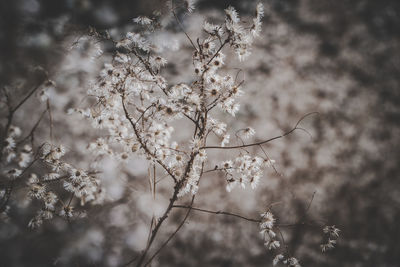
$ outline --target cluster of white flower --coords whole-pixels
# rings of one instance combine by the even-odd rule
[[[335,225],[331,225],[333,226],[326,226],[323,228],[323,232],[324,232],[326,238],[326,242],[325,243],[320,245],[322,252],[325,252],[334,248],[337,242],[337,240],[339,236],[340,229],[336,228]]]
[[[152,23],[152,20],[149,18],[145,16],[139,16],[135,18],[134,17],[133,22],[143,25],[148,25]]]
[[[126,38],[122,40],[117,43],[117,47],[119,48],[124,47],[122,48],[130,49],[134,47],[136,47],[145,51],[148,52],[150,51],[150,45],[146,38],[141,35],[142,34],[129,32],[126,34]]]
[[[281,262],[286,265],[290,267],[301,267],[300,263],[299,263],[298,259],[297,259],[293,257],[286,257],[282,254],[277,254],[273,260],[273,264],[274,266]]]
[[[273,230],[274,226],[276,220],[273,215],[269,210],[261,215],[260,230],[261,228],[260,234],[261,234],[263,238],[265,243],[264,244],[269,250],[274,249],[276,249],[280,247],[280,243],[276,238],[276,234]]]
[[[30,162],[32,159],[32,149],[29,145],[25,145],[23,148],[18,151],[17,150],[17,145],[16,138],[20,137],[21,135],[21,130],[19,127],[13,126],[11,125],[8,130],[8,134],[4,141],[3,150],[1,154],[6,155],[6,159],[7,163],[16,162],[19,167],[22,168],[26,167]],[[14,170],[16,171],[11,173],[17,173],[20,171],[16,170]]]
[[[251,127],[247,127],[247,128],[241,130],[240,133],[243,137],[245,139],[247,139],[251,137],[255,134],[255,130],[252,128]]]
[[[262,235],[264,242],[264,246],[270,250],[276,250],[280,248],[281,244],[274,230],[276,220],[274,216],[270,210],[266,212],[261,214],[260,227],[261,230],[260,233]],[[273,266],[277,265],[280,262],[288,266],[293,267],[302,267],[297,259],[293,257],[288,255],[287,250],[285,254],[280,253],[275,256],[273,260]],[[280,231],[279,227],[277,231]]]
[[[5,157],[5,161],[1,162],[1,167],[5,169],[2,173],[6,178],[1,185],[0,204],[0,212],[4,218],[10,208],[8,204],[15,187],[27,186],[27,199],[38,201],[43,203],[42,208],[38,211],[36,215],[29,223],[29,227],[38,227],[46,220],[52,219],[54,214],[63,216],[66,207],[72,211],[72,201],[74,197],[80,200],[82,206],[87,202],[98,203],[103,200],[104,194],[99,181],[95,176],[87,174],[87,172],[75,169],[73,166],[65,162],[61,159],[66,152],[65,148],[61,145],[57,146],[47,143],[43,144],[34,151],[34,132],[41,120],[42,116],[30,132],[28,136],[21,138],[22,133],[21,129],[15,126],[11,125],[12,117],[10,114],[7,134],[2,145],[1,157]],[[43,168],[38,170],[41,174],[38,175],[29,171],[36,162],[42,162],[52,170],[47,173],[42,173],[48,168]],[[67,203],[63,202],[66,190],[72,193]],[[54,83],[47,82],[43,87],[47,88]],[[64,191],[60,191],[60,183],[64,183]],[[42,98],[43,94],[39,93],[38,97]],[[69,213],[70,217],[74,214]]]
[[[261,30],[262,18],[264,14],[263,7],[262,3],[259,3],[256,8],[256,12],[250,32],[247,32],[240,23],[239,17],[235,9],[232,6],[225,10],[226,14],[226,19],[225,23],[227,32],[230,34],[230,42],[238,56],[239,60],[243,60],[250,55],[250,47],[253,43],[254,37],[258,36]]]
[[[62,156],[66,153],[65,149],[62,145],[56,146],[46,143],[41,146],[39,158],[50,167],[52,172],[45,174],[40,178],[32,172],[27,182],[29,189],[28,196],[32,199],[43,201],[44,206],[29,223],[29,227],[33,228],[38,227],[46,220],[52,219],[55,214],[64,217],[68,219],[74,216],[73,211],[73,207],[71,203],[73,197],[79,199],[82,206],[88,202],[101,203],[104,199],[104,191],[100,186],[100,181],[94,176],[89,174],[85,171],[76,169],[71,165],[61,160]],[[56,182],[62,182],[64,190],[72,193],[68,203],[63,202],[61,197],[57,195],[57,191],[52,191],[52,185]]]
[[[263,173],[263,168],[267,167],[268,160],[264,160],[263,158],[257,156],[253,157],[247,154],[241,154],[233,161],[229,160],[222,163],[223,169],[226,175],[227,183],[226,190],[229,192],[239,184],[243,189],[248,185],[250,185],[252,189],[256,188]]]
[[[125,39],[115,44],[120,50],[116,54],[111,64],[106,64],[100,76],[100,80],[87,93],[96,98],[96,104],[88,110],[74,109],[81,114],[91,119],[95,127],[108,130],[108,135],[89,145],[89,149],[97,155],[122,155],[123,159],[128,158],[130,153],[138,153],[148,159],[159,164],[175,181],[182,180],[182,186],[179,190],[179,197],[189,192],[196,193],[198,182],[207,159],[205,151],[200,149],[204,144],[209,133],[213,133],[221,139],[221,145],[225,146],[229,141],[229,135],[226,131],[226,124],[212,117],[208,113],[216,106],[234,116],[239,109],[236,98],[242,95],[241,85],[230,75],[219,75],[218,71],[224,64],[224,55],[221,49],[228,43],[236,50],[248,51],[253,41],[251,31],[246,31],[242,26],[235,10],[231,7],[226,10],[226,19],[224,24],[215,26],[205,22],[204,29],[207,34],[203,41],[199,41],[193,55],[195,79],[191,84],[181,83],[168,87],[165,79],[160,75],[161,69],[167,62],[163,57],[154,54],[153,45],[145,36],[149,33],[128,33]],[[250,184],[254,189],[262,174],[261,170],[264,160],[258,157],[252,158],[247,155],[242,155],[235,160],[236,173],[241,173],[241,178],[230,180],[230,188],[239,183],[243,186]],[[181,149],[186,145],[171,141],[173,131],[172,122],[185,117],[194,123],[195,129],[194,138],[187,152]],[[262,15],[262,5],[258,4],[255,22],[260,28]],[[151,20],[144,17],[139,17],[133,20],[140,24],[150,24]],[[254,134],[254,130],[250,128],[244,134],[248,136]],[[187,3],[187,9],[192,11],[191,2]],[[231,177],[231,169],[226,169]]]

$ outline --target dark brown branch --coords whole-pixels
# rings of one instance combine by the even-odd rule
[[[183,178],[178,181],[173,175],[175,182],[174,191],[168,206],[164,212],[164,214],[158,219],[156,224],[154,228],[151,233],[151,236],[147,245],[145,249],[140,257],[138,262],[136,266],[140,267],[144,261],[149,250],[162,224],[166,219],[168,217],[171,210],[174,204],[178,198],[178,194],[188,175],[192,167],[193,162],[198,152],[192,152],[190,159],[187,164]],[[122,103],[125,114],[127,118],[130,122],[140,143],[146,151],[146,152],[150,153],[147,148],[143,143],[138,133],[136,126],[132,121],[128,113],[124,103],[124,99],[122,96]],[[134,262],[136,258],[126,263],[125,266],[127,266]],[[166,166],[160,161],[157,162],[161,164],[161,166]],[[167,167],[166,170],[170,172]]]
[[[191,209],[197,211],[219,215],[224,215],[231,216],[239,218],[252,222],[260,223],[261,221],[262,220],[256,219],[248,218],[240,215],[228,212],[222,211],[214,211],[198,208],[193,207],[189,206],[181,205],[174,205],[173,208],[180,208]]]
[[[122,104],[125,115],[126,119],[127,118],[131,125],[139,142],[141,146],[146,152],[147,153],[155,158],[156,158],[154,154],[151,152],[143,141],[139,133],[135,123],[132,120],[126,108],[124,101],[124,96],[120,96],[122,97]],[[156,159],[156,161],[159,165],[163,167],[166,172],[170,175],[175,182],[177,182],[177,179],[171,170],[160,160]]]
[[[51,109],[50,102],[48,98],[46,102],[47,108],[47,109],[49,117],[49,125],[50,123],[49,131],[50,139],[53,143],[53,119]]]
[[[148,266],[151,262],[161,251],[173,238],[182,227],[186,221],[192,209],[191,208],[189,208],[185,215],[184,219],[181,222],[176,229],[168,238],[160,247],[149,259],[145,264],[144,267]],[[195,195],[193,195],[189,207],[191,207],[193,204],[195,197]],[[175,207],[174,205],[173,207]]]
[[[9,112],[8,113],[6,126],[4,130],[4,138],[8,137],[7,136],[8,131],[11,125],[13,118],[15,112],[29,99],[37,90],[42,85],[43,81],[42,81],[36,85],[13,109],[10,104],[9,102],[8,104],[8,108]],[[0,161],[2,158],[3,154],[4,142],[1,142],[0,145]],[[8,95],[6,94],[8,101],[10,101]],[[46,76],[47,79],[47,73],[45,72],[44,72]]]
[[[196,195],[193,195],[189,205],[188,206],[190,207],[186,213],[184,218],[181,222],[176,229],[168,238],[160,247],[150,258],[146,263],[144,266],[148,266],[151,262],[161,251],[173,238],[183,226],[187,219],[191,211],[191,208],[193,205]],[[200,178],[202,177],[204,173],[204,162],[202,165],[200,176]],[[198,185],[199,185],[200,179],[197,184]]]
[[[36,129],[39,125],[40,123],[47,111],[47,107],[42,113],[40,117],[31,130],[29,134],[16,144],[18,145],[22,144],[25,141],[30,137],[33,137],[33,135]]]
[[[218,50],[216,52],[207,63],[206,65],[209,65],[211,62],[218,54],[229,41],[230,39],[229,37],[223,42],[225,43],[222,43]]]
[[[171,10],[179,26],[184,33],[191,44],[196,51],[198,50],[195,45],[191,38],[190,37],[183,28],[183,26],[176,14],[174,10],[173,9]]]
[[[185,117],[192,121],[197,127],[199,127],[198,123],[199,122],[193,119],[188,115],[184,113],[182,113]]]
[[[299,129],[298,126],[301,121],[307,117],[314,114],[318,114],[318,112],[313,112],[305,115],[301,118],[298,121],[294,127],[294,128],[283,134],[266,140],[254,143],[241,145],[235,146],[222,147],[220,146],[205,146],[200,149],[232,149],[243,148],[248,147],[261,145],[267,143],[284,137],[290,134],[296,130]]]
[[[23,105],[35,92],[42,84],[42,82],[41,82],[33,88],[14,108],[10,111],[13,113],[17,110],[19,109],[19,107]]]
[[[35,156],[35,158],[22,172],[19,176],[15,178],[11,181],[9,186],[6,190],[6,194],[4,198],[3,198],[4,200],[2,204],[0,206],[0,212],[3,212],[5,209],[11,196],[11,194],[14,188],[15,181],[24,175],[25,173],[38,159]]]
[[[174,204],[178,197],[178,193],[183,183],[183,180],[181,180],[175,184],[173,196],[171,197],[170,202],[166,210],[165,210],[163,215],[158,219],[156,224],[154,228],[151,232],[151,235],[147,245],[140,258],[136,266],[139,267],[141,266],[159,230],[162,224],[168,216]],[[127,266],[134,262],[136,258],[135,258],[126,263],[125,266]]]

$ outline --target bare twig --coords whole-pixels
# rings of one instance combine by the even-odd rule
[[[182,227],[186,221],[191,211],[191,208],[189,208],[185,215],[184,219],[181,222],[176,229],[168,238],[159,248],[149,259],[145,264],[144,266],[148,266],[151,262],[162,250],[173,238]],[[195,195],[193,195],[189,206],[192,206],[193,203],[195,198]],[[173,207],[175,207],[174,205]]]
[[[219,146],[205,146],[200,149],[234,149],[243,148],[247,147],[256,146],[268,143],[275,140],[282,138],[290,134],[296,130],[300,128],[298,128],[299,123],[307,117],[314,114],[318,114],[318,112],[312,112],[305,115],[301,118],[300,118],[296,124],[292,129],[287,132],[283,134],[266,140],[259,142],[248,144],[241,145],[235,146],[229,146],[225,147]]]
[[[182,24],[176,14],[174,10],[173,9],[171,10],[179,26],[186,36],[192,46],[196,51],[198,50],[195,45],[191,38],[190,37],[186,32],[184,29]]]
[[[174,205],[173,208],[180,208],[189,209],[206,213],[209,213],[219,215],[224,215],[231,216],[239,218],[252,222],[260,223],[261,221],[262,220],[256,219],[248,218],[241,215],[236,214],[228,212],[222,211],[213,211],[200,208],[190,207],[192,206],[178,205]]]
[[[19,145],[26,141],[30,136],[33,140],[33,136],[36,129],[39,125],[40,123],[47,111],[47,107],[42,113],[38,120],[35,124],[31,130],[28,135],[18,142],[17,145]]]
[[[52,116],[50,102],[48,98],[46,102],[48,114],[49,116],[49,123],[50,125],[49,129],[50,139],[53,143],[53,120]]]

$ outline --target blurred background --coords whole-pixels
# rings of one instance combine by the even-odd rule
[[[230,193],[226,193],[224,177],[215,174],[204,177],[194,206],[215,210],[226,210],[257,219],[270,203],[281,201],[273,210],[279,222],[289,223],[303,217],[309,220],[323,220],[342,229],[337,249],[321,254],[319,246],[322,239],[322,229],[301,225],[282,230],[290,251],[305,266],[397,266],[400,261],[399,227],[400,213],[400,149],[400,2],[396,0],[369,1],[365,0],[266,0],[262,35],[253,48],[251,57],[243,63],[228,57],[226,67],[243,69],[240,75],[245,81],[245,96],[241,101],[241,109],[236,118],[226,117],[232,130],[250,126],[256,130],[255,140],[263,140],[290,130],[305,113],[319,112],[318,116],[307,117],[301,125],[309,134],[300,131],[265,146],[268,156],[276,160],[275,170],[266,172],[257,189],[236,189]],[[66,115],[68,108],[79,106],[90,84],[90,79],[96,77],[104,62],[109,62],[113,47],[106,43],[97,43],[87,36],[90,27],[118,36],[133,28],[132,18],[150,13],[163,5],[161,0],[134,1],[122,0],[24,0],[4,1],[0,3],[0,86],[11,88],[15,100],[39,80],[35,67],[40,65],[58,85],[51,93],[56,140],[67,146],[71,159],[79,164],[87,162],[86,144],[98,136],[84,120]],[[87,217],[68,226],[62,221],[46,224],[36,232],[26,228],[33,213],[23,197],[16,195],[10,201],[10,221],[0,223],[0,266],[119,266],[139,253],[145,244],[151,215],[161,212],[169,198],[168,185],[161,185],[157,199],[153,200],[147,186],[147,168],[141,159],[132,159],[125,163],[110,160],[103,162],[102,178],[111,200],[105,206],[91,206]],[[272,266],[273,253],[264,248],[258,225],[234,218],[193,212],[180,232],[154,262],[153,266]],[[154,37],[166,42],[167,49],[159,51],[169,60],[164,74],[171,82],[190,81],[194,75],[186,70],[191,64],[191,48],[177,25],[168,25],[167,31]],[[203,20],[219,21],[227,5],[235,6],[244,20],[253,14],[256,1],[222,1],[198,0],[194,14],[181,16],[184,27],[191,36],[200,35]],[[17,126],[29,130],[43,109],[33,98],[27,102],[16,115]],[[158,238],[160,243],[173,231],[183,215],[183,211],[174,211]],[[230,155],[222,152],[213,156],[224,159]],[[7,114],[4,104],[1,108],[2,120]],[[315,196],[307,213],[307,208],[315,191]],[[101,57],[97,53],[100,48],[105,52]],[[38,135],[45,135],[46,130],[39,130]],[[254,147],[254,154],[261,152]]]

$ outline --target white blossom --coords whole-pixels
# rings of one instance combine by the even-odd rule
[[[274,257],[273,262],[273,266],[275,266],[281,261],[284,259],[284,255],[280,254],[278,254]]]
[[[145,16],[139,16],[135,18],[132,20],[136,23],[143,25],[148,25],[152,23],[152,20],[149,18]]]

